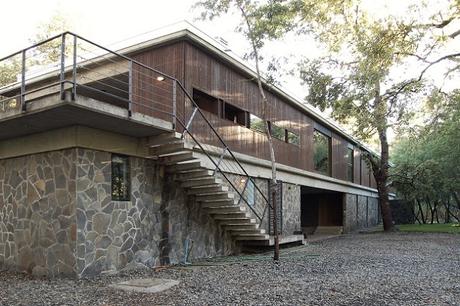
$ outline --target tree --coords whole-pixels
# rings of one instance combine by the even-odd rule
[[[262,58],[260,51],[263,47],[267,39],[272,39],[281,36],[286,30],[291,28],[292,24],[289,18],[285,18],[294,14],[294,12],[290,11],[291,8],[278,5],[278,1],[270,1],[270,7],[261,6],[253,1],[247,0],[206,0],[197,2],[196,7],[200,7],[202,10],[201,18],[210,20],[228,13],[233,10],[239,12],[241,22],[237,30],[243,34],[251,46],[251,50],[247,57],[254,60],[256,71],[256,80],[262,102],[262,113],[261,118],[264,124],[264,129],[269,149],[272,173],[271,178],[272,194],[272,198],[275,199],[275,190],[277,182],[276,159],[272,138],[267,116],[268,105],[268,101],[265,94],[260,65]],[[279,243],[276,218],[277,214],[276,201],[273,201],[274,205],[272,208],[274,212],[275,246],[274,260],[279,260]],[[272,15],[266,13],[279,9],[283,11]],[[272,18],[276,16],[280,16],[283,18]]]
[[[56,39],[28,51],[26,55],[26,71],[33,66],[47,65],[55,62],[60,59],[61,51],[60,47],[61,43],[61,39]],[[22,71],[22,55],[20,54],[0,62],[0,88],[9,84],[17,82],[21,75]],[[65,31],[68,27],[69,23],[65,18],[59,15],[54,15],[49,21],[40,25],[34,38],[30,40],[31,44],[36,44],[45,40],[52,36]],[[8,107],[16,108],[17,104],[16,99],[12,99],[7,97],[3,99],[5,103],[2,103],[1,109],[4,110]],[[67,52],[69,52],[71,45],[67,43]],[[0,101],[2,100],[2,96],[0,94]]]
[[[424,105],[423,112],[433,114],[413,127],[405,135],[400,137],[395,146],[395,150],[392,160],[394,164],[391,175],[393,184],[397,189],[399,194],[407,201],[415,204],[414,215],[421,214],[420,223],[439,221],[439,211],[443,209],[446,223],[452,220],[460,221],[460,202],[459,198],[460,186],[460,90],[455,90],[449,94],[443,93],[435,88]]]
[[[428,58],[438,53],[444,42],[457,36],[457,30],[449,35],[442,33],[447,26],[459,19],[460,6],[458,1],[434,14],[423,19],[412,11],[419,12],[423,10],[424,3],[407,7],[408,13],[400,17],[387,16],[379,19],[372,18],[363,7],[362,0],[327,0],[323,1],[305,0],[280,1],[282,7],[270,11],[270,2],[259,10],[277,19],[290,20],[285,22],[296,29],[299,34],[306,33],[315,37],[327,50],[326,56],[312,60],[305,60],[301,63],[300,74],[302,80],[309,90],[306,101],[323,110],[329,109],[332,113],[332,117],[340,122],[354,125],[354,134],[364,141],[375,135],[379,138],[380,156],[368,153],[366,157],[376,180],[385,231],[392,231],[393,225],[389,203],[389,151],[388,130],[406,124],[411,114],[411,105],[424,88],[424,77],[429,68],[443,61],[458,58],[458,53],[446,54],[434,60]],[[405,68],[412,59],[423,62],[426,67],[417,75],[411,78],[398,72]],[[298,12],[294,15],[286,16],[283,12]]]

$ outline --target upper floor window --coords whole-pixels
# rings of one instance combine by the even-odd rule
[[[314,170],[326,175],[331,175],[331,160],[330,156],[331,150],[331,138],[328,136],[316,130],[314,130],[313,138],[314,142],[314,150],[313,154],[314,166]]]
[[[252,114],[250,114],[249,126],[250,129],[263,133],[265,133],[265,125],[264,121],[260,118]]]
[[[225,106],[224,107],[224,118],[240,125],[245,126],[246,126],[246,112],[243,110],[237,107],[230,104],[224,102]]]
[[[300,136],[297,134],[291,131],[287,131],[287,142],[292,144],[299,145],[300,145]]]
[[[347,148],[346,160],[347,170],[347,177],[348,181],[353,182],[354,180],[354,150],[351,148]]]
[[[200,109],[215,114],[215,115],[219,115],[219,100],[215,97],[214,97],[194,88],[193,91],[193,99]]]
[[[271,136],[282,141],[285,141],[286,139],[286,129],[282,128],[271,122],[270,123],[269,125],[270,127]]]
[[[112,200],[117,201],[130,201],[130,168],[129,157],[120,155],[112,154],[111,162],[112,178]]]

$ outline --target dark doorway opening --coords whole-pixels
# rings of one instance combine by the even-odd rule
[[[301,186],[301,225],[303,233],[307,235],[309,234],[318,233],[319,230],[326,230],[332,233],[335,231],[340,232],[343,224],[343,194],[341,193],[311,187]]]

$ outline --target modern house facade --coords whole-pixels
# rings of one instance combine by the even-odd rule
[[[153,266],[186,262],[194,259],[236,253],[243,246],[273,245],[273,202],[277,203],[278,228],[282,243],[301,242],[305,236],[319,232],[349,232],[379,223],[379,212],[375,182],[362,156],[371,151],[322,116],[276,87],[265,85],[269,106],[267,117],[274,139],[279,181],[274,200],[268,189],[271,173],[267,142],[262,130],[262,106],[253,71],[193,28],[183,28],[114,52],[72,33],[66,33],[0,60],[0,69],[16,67],[11,78],[0,86],[0,265],[36,274],[84,277],[121,269],[133,261]]]

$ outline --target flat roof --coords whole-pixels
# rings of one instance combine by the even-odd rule
[[[139,35],[130,40],[123,41],[123,44],[128,47],[120,47],[117,52],[124,54],[137,52],[170,42],[182,39],[188,40],[196,44],[220,59],[253,78],[257,78],[256,72],[242,59],[232,53],[225,50],[225,46],[220,43],[187,21],[183,21],[172,25],[166,26],[157,30]],[[314,119],[324,126],[347,139],[350,143],[375,155],[379,156],[379,154],[351,135],[347,131],[331,120],[325,117],[317,110],[312,106],[288,93],[282,87],[270,84],[262,77],[264,86],[277,95],[285,99],[285,101]]]

